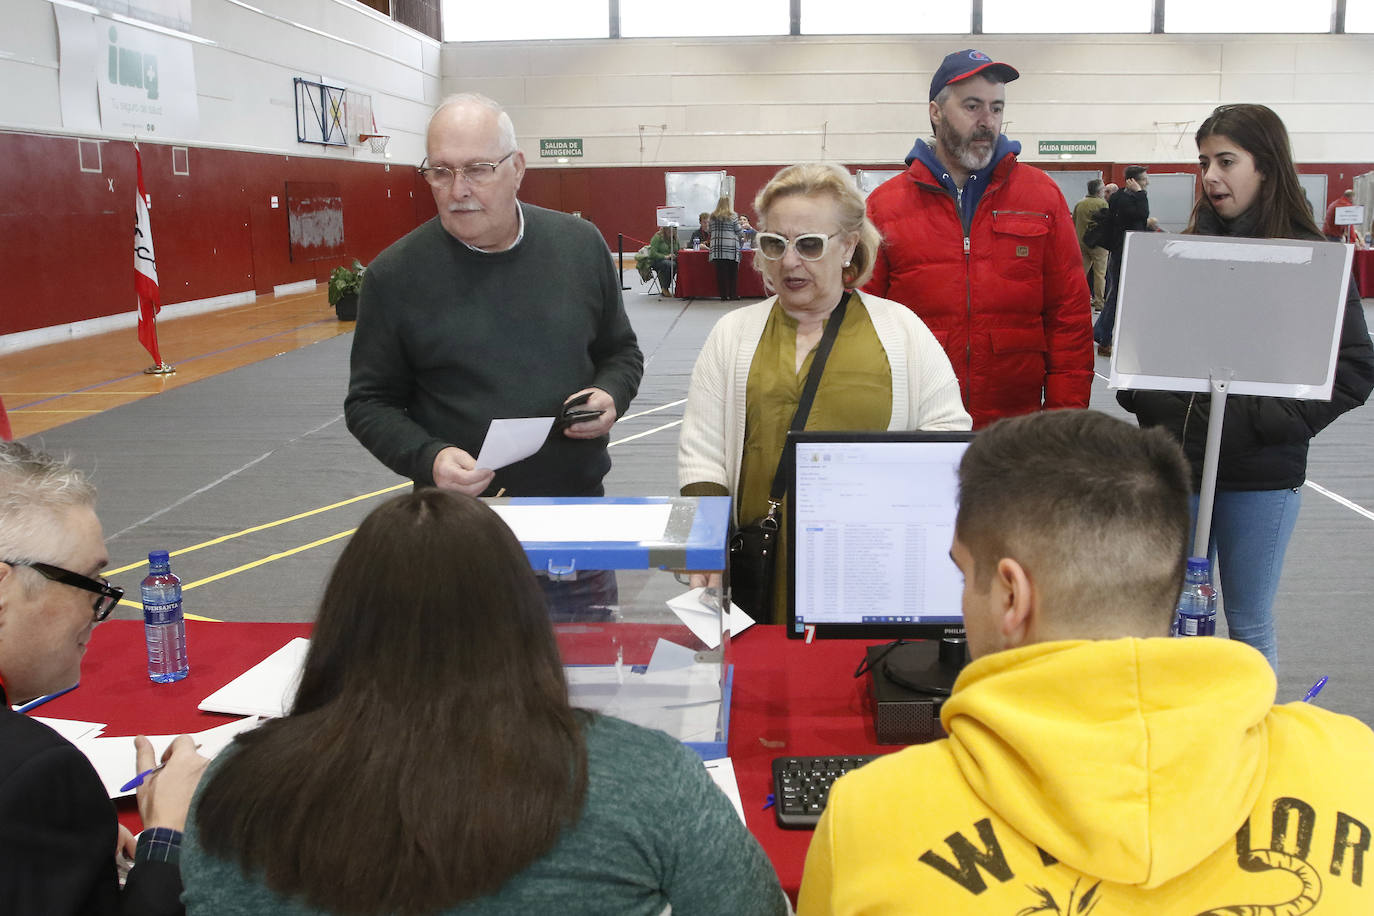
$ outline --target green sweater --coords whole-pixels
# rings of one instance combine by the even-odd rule
[[[602,236],[590,222],[523,203],[525,236],[513,249],[495,253],[476,252],[446,233],[436,216],[386,249],[369,266],[361,293],[345,413],[348,428],[371,453],[395,472],[424,485],[432,484],[432,463],[441,449],[452,444],[477,457],[492,419],[557,415],[564,400],[586,386],[602,388],[612,396],[621,416],[638,390],[644,361],[621,300],[619,279]],[[486,496],[504,487],[510,496],[596,496],[609,467],[608,437],[577,441],[555,433],[538,454],[498,471]]]
[[[772,866],[723,794],[715,787],[696,754],[663,733],[604,716],[594,716],[585,732],[588,755],[588,792],[580,820],[566,830],[552,850],[505,884],[497,894],[445,911],[444,916],[526,916],[531,914],[657,916],[671,903],[673,916],[769,916],[789,911]],[[323,916],[298,900],[283,898],[240,870],[238,864],[211,857],[200,845],[194,815],[189,818],[181,858],[187,916]],[[212,780],[218,760],[201,781],[202,788]]]

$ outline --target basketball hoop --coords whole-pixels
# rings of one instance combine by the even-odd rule
[[[359,134],[359,143],[366,142],[369,144],[371,152],[375,154],[382,154],[386,151],[389,140],[389,135],[373,134]]]

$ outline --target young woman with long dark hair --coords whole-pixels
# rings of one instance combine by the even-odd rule
[[[188,914],[237,914],[627,913],[657,916],[670,905],[674,914],[786,913],[786,903],[770,864],[694,754],[665,734],[571,708],[559,652],[540,591],[521,546],[499,517],[482,502],[448,491],[424,489],[392,499],[369,515],[345,548],[328,583],[291,713],[243,735],[206,773],[189,821],[181,862]]]
[[[1272,609],[1287,545],[1296,523],[1310,439],[1341,414],[1364,403],[1374,386],[1374,356],[1358,291],[1352,278],[1348,290],[1331,401],[1322,401],[1235,395],[1227,398],[1211,532],[1218,563],[1229,635],[1262,651],[1277,671],[1277,655]],[[1272,110],[1256,103],[1219,106],[1196,132],[1203,191],[1185,232],[1204,235],[1324,241],[1297,178],[1286,127]],[[1195,490],[1200,483],[1209,412],[1208,396],[1178,392],[1122,391],[1117,400],[1145,426],[1163,426],[1179,439],[1192,462]]]

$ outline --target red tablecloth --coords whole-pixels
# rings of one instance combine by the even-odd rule
[[[716,298],[720,296],[714,266],[709,262],[707,250],[682,249],[678,255],[678,266],[675,284],[675,295],[680,298]],[[765,298],[767,294],[764,288],[762,276],[753,268],[754,250],[743,250],[741,254],[737,291],[741,298]]]
[[[810,645],[786,639],[782,626],[755,626],[732,643],[734,671],[729,743],[749,829],[764,847],[789,894],[795,899],[811,831],[780,830],[763,802],[771,789],[771,759],[786,755],[881,753],[895,748],[877,745],[866,706],[867,679],[855,680],[851,674],[863,655],[863,644],[851,641],[819,641]],[[233,718],[197,711],[197,703],[294,637],[309,634],[310,624],[186,622],[192,674],[178,683],[159,685],[148,680],[142,629],[139,621],[110,621],[97,628],[83,665],[81,687],[42,706],[36,714],[108,723],[107,736],[197,732]],[[136,831],[140,825],[131,798],[120,801],[120,819]],[[643,626],[645,652],[660,632]],[[577,654],[564,634],[565,653]]]
[[[1352,271],[1362,298],[1374,298],[1374,249],[1357,249],[1354,253],[1354,258]]]

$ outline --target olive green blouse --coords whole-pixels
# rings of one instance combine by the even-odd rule
[[[768,496],[790,425],[815,355],[815,348],[807,356],[799,372],[795,368],[798,322],[774,303],[752,362],[746,388],[746,428],[738,500],[741,525],[754,520],[766,513]],[[888,427],[892,411],[891,369],[869,315],[858,296],[850,295],[845,316],[826,364],[805,428],[811,430],[882,430]],[[786,611],[787,524],[784,515],[776,568],[772,614],[770,622],[783,623]]]

